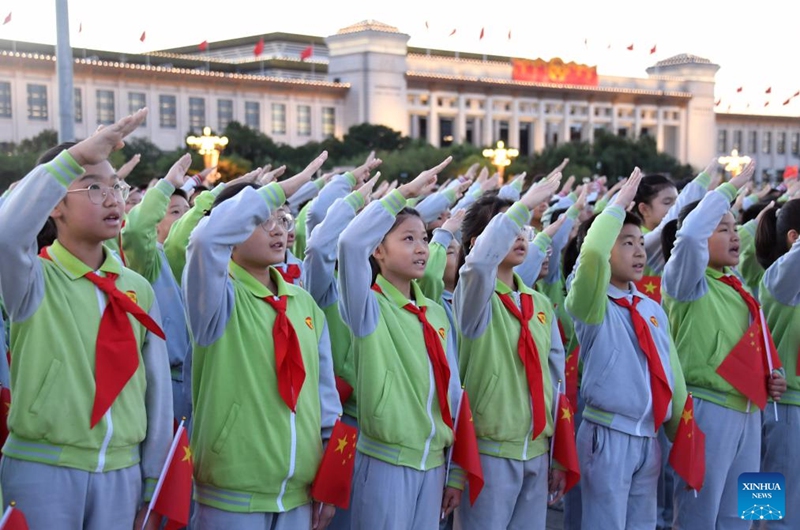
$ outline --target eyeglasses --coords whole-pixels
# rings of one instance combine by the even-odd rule
[[[532,226],[526,225],[519,230],[518,236],[521,237],[531,243],[534,239],[536,234],[535,230]]]
[[[294,229],[295,223],[293,216],[288,213],[279,212],[279,213],[274,214],[260,225],[267,233],[272,231],[280,224],[283,230],[289,232]]]
[[[70,190],[66,193],[87,192],[89,200],[94,204],[97,205],[103,204],[110,192],[117,202],[125,202],[130,192],[130,186],[122,183],[116,183],[111,187],[107,187],[94,183],[85,188]]]

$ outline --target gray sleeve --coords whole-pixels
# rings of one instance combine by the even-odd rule
[[[561,279],[561,266],[562,252],[568,243],[569,237],[576,220],[568,216],[563,223],[554,236],[551,244],[552,252],[549,261],[548,273],[544,279],[544,283],[552,285]]]
[[[306,222],[306,233],[311,234],[316,226],[322,222],[330,208],[337,199],[344,198],[353,189],[353,178],[345,174],[334,176],[330,182],[321,190],[311,203]]]
[[[665,261],[661,241],[661,234],[665,225],[672,220],[677,219],[680,212],[686,205],[703,198],[707,192],[706,188],[693,180],[683,188],[676,201],[656,228],[652,231],[644,235],[647,258],[647,264],[655,271],[659,273],[664,269]]]
[[[326,322],[322,331],[318,345],[319,357],[319,394],[321,417],[321,426],[323,443],[330,438],[333,427],[337,419],[342,413],[342,409],[338,393],[336,387],[330,341],[328,327]]]
[[[372,284],[372,274],[369,258],[394,223],[396,215],[384,206],[384,202],[401,196],[393,193],[381,200],[373,202],[358,214],[340,235],[338,252],[339,270],[339,306],[341,317],[356,337],[363,337],[373,332],[377,326],[379,318],[379,306],[371,290]]]
[[[498,197],[502,199],[510,200],[515,202],[519,200],[521,195],[521,191],[514,184],[514,179],[512,181],[502,186],[498,192]]]
[[[182,282],[188,323],[195,341],[202,346],[211,344],[223,334],[234,307],[234,290],[228,275],[228,266],[234,245],[244,242],[260,224],[270,217],[271,211],[280,207],[284,199],[283,190],[276,184],[271,184],[258,190],[249,187],[245,188],[234,197],[216,206],[207,217],[201,220],[191,234],[187,251],[187,261]]]
[[[441,213],[448,209],[450,205],[450,201],[443,191],[431,194],[415,205],[415,208],[418,212],[426,225],[436,220]]]
[[[455,214],[462,209],[468,209],[472,204],[476,202],[477,198],[480,196],[470,192],[467,192],[451,209],[451,214]]]
[[[452,340],[452,333],[448,333],[447,337],[446,352],[447,361],[450,369],[450,378],[448,387],[451,409],[450,409],[454,420],[458,409],[462,391],[457,351],[457,345]]]
[[[559,329],[557,323],[557,316],[554,312],[551,327],[551,346],[548,358],[548,364],[554,393],[556,392],[559,379],[561,382],[561,392],[565,392],[565,352]],[[554,394],[556,399],[558,398],[557,394]]]
[[[303,204],[317,196],[320,191],[314,181],[309,181],[303,185],[290,197],[285,201],[290,208],[293,216],[297,216],[300,208]]]
[[[168,355],[165,341],[148,331],[142,350],[142,356],[145,369],[146,381],[145,401],[147,413],[147,430],[145,439],[141,446],[141,462],[142,476],[146,479],[158,479],[169,451],[173,435],[173,411],[172,388]],[[158,303],[154,300],[149,312],[150,316],[161,326],[161,318]]]
[[[34,313],[43,299],[45,290],[42,265],[38,257],[37,236],[52,211],[65,196],[68,184],[81,175],[83,171],[65,151],[50,163],[37,166],[23,179],[6,199],[0,212],[0,274],[0,294],[10,320],[18,322],[25,320]]]
[[[665,265],[662,280],[662,288],[666,294],[679,301],[694,301],[705,295],[708,289],[705,273],[708,263],[708,241],[724,215],[730,209],[730,199],[720,191],[715,190],[707,193],[698,206],[687,216],[678,232],[674,247],[669,260]]]
[[[303,285],[320,307],[325,308],[338,300],[338,291],[335,278],[335,270],[337,255],[337,244],[341,233],[355,216],[356,212],[350,203],[343,199],[337,199],[329,209],[327,214],[319,225],[310,232],[305,253],[303,272]]]
[[[456,324],[466,338],[477,338],[485,331],[491,321],[491,298],[496,286],[497,268],[513,246],[521,225],[510,216],[510,212],[521,215],[517,205],[526,212],[525,223],[530,217],[530,212],[518,202],[504,213],[496,216],[489,222],[482,234],[478,236],[474,245],[459,272],[459,278],[454,295],[453,306]]]
[[[772,264],[765,272],[762,280],[763,284],[772,296],[783,305],[795,307],[794,306],[800,305],[800,271],[800,239],[792,245],[791,249]]]

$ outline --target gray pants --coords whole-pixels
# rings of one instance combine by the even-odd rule
[[[663,427],[659,431],[657,438],[660,444],[662,457],[661,470],[658,481],[657,500],[657,530],[668,530],[672,529],[673,513],[674,472],[669,462],[669,455],[671,451],[672,445],[667,436]]]
[[[761,414],[753,404],[754,413],[745,413],[736,411],[694,397],[694,415],[697,425],[705,433],[705,459],[706,473],[702,489],[695,495],[676,472],[675,477],[674,514],[673,530],[712,530],[749,529],[751,522],[740,519],[738,512],[738,476],[745,472],[758,472],[760,468]]]
[[[139,465],[116,471],[96,473],[15,459],[4,456],[0,464],[0,478],[5,503],[16,501],[16,506],[25,516],[30,530],[78,529],[87,530],[131,530],[137,512],[141,506],[142,485],[141,472]]]
[[[582,528],[587,530],[596,529],[640,529],[653,530],[656,525],[656,505],[657,483],[661,465],[661,450],[656,438],[634,436],[584,420],[577,435],[577,450],[580,464],[582,489]]]
[[[200,503],[195,503],[195,509],[191,521],[191,530],[302,530],[311,528],[312,519],[311,504],[300,506],[287,512],[277,513],[245,513],[231,512],[214,508]]]
[[[465,489],[459,509],[459,517],[463,530],[508,529],[544,530],[546,525],[548,486],[549,454],[545,453],[526,462],[480,454],[485,484],[473,507],[469,503],[469,486]]]
[[[772,403],[762,414],[762,429],[763,435],[762,446],[761,472],[781,472],[786,479],[785,500],[786,509],[783,520],[764,522],[759,526],[753,526],[760,529],[778,529],[797,530],[800,526],[800,468],[800,410],[800,406],[778,404],[778,419],[776,423]]]
[[[356,530],[420,530],[437,529],[439,522],[444,491],[445,465],[425,471],[390,464],[358,452],[354,469],[351,509],[351,529]]]

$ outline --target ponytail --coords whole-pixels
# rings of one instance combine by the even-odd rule
[[[700,201],[695,201],[683,207],[679,213],[678,218],[669,221],[663,226],[661,234],[661,246],[665,261],[669,260],[673,248],[677,237],[677,233],[682,226],[687,216],[699,205]]]
[[[794,199],[786,203],[781,207],[774,206],[764,211],[758,224],[755,239],[755,247],[757,260],[764,269],[768,268],[779,258],[788,251],[789,246],[786,241],[787,235],[790,230],[800,231],[800,199]]]

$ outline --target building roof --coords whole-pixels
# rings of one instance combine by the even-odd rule
[[[709,65],[713,64],[709,59],[686,53],[683,53],[657,62],[655,66],[659,67],[662,66],[674,66],[688,64],[705,64]]]
[[[337,35],[353,33],[364,31],[373,31],[389,33],[401,33],[398,28],[382,22],[370,19],[366,19],[341,29],[337,31]]]

